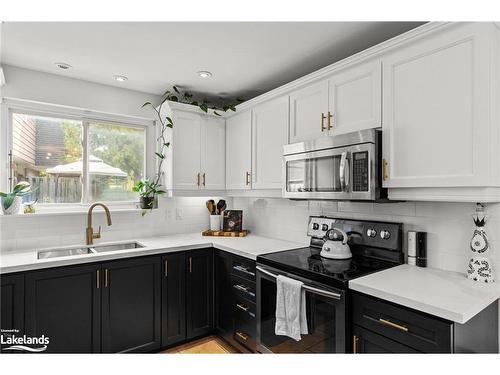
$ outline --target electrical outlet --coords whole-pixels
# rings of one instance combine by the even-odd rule
[[[177,208],[176,211],[176,220],[182,220],[183,218],[183,210],[181,208]]]

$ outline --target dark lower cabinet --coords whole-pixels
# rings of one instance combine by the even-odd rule
[[[420,353],[414,349],[375,333],[357,326],[354,326],[353,331],[353,353],[371,353],[375,354],[390,353]]]
[[[213,329],[213,248],[197,250],[186,252],[186,267],[187,271],[186,280],[186,338],[189,339],[210,333]]]
[[[465,323],[461,324],[450,321],[367,295],[357,292],[352,295],[353,351],[360,353],[409,353],[413,352],[430,353],[498,353],[498,305],[496,301]]]
[[[17,330],[22,334],[24,331],[24,274],[15,274],[11,275],[3,275],[0,277],[1,285],[1,289],[0,293],[1,299],[1,317],[0,315],[1,323],[0,328],[4,330]]]
[[[25,315],[25,329],[27,335],[37,337],[44,335],[50,339],[46,352],[59,353],[87,353],[100,352],[101,296],[102,284],[100,280],[100,264],[95,265],[74,266],[26,273],[25,284],[26,292]]]
[[[227,341],[231,342],[233,338],[234,327],[233,308],[233,297],[231,279],[232,255],[223,251],[215,251],[214,256],[215,284],[215,326],[217,334]]]
[[[125,352],[147,352],[160,348],[161,342],[161,280],[160,271],[161,257],[146,257],[106,263],[102,263],[103,277],[102,300],[102,351],[106,353]]]
[[[172,345],[186,340],[186,306],[185,281],[186,275],[185,258],[185,254],[182,252],[167,255],[162,257],[163,270],[162,279],[162,295],[161,299],[162,303],[162,332],[161,343],[162,347]]]

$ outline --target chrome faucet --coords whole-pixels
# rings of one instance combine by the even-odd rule
[[[89,207],[87,215],[86,241],[87,246],[88,245],[92,245],[94,239],[99,239],[101,236],[101,226],[99,226],[99,231],[96,233],[94,233],[92,225],[92,216],[93,208],[97,206],[101,206],[104,208],[107,219],[107,222],[108,226],[112,225],[111,214],[107,206],[102,203],[94,203]]]

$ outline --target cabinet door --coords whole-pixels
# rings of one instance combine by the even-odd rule
[[[215,326],[218,334],[228,341],[232,342],[234,328],[232,299],[231,278],[231,274],[232,256],[228,253],[221,251],[216,251],[214,255],[215,283]]]
[[[257,106],[253,109],[252,118],[252,189],[281,189],[283,177],[283,145],[287,143],[287,136],[289,109],[288,97],[282,97]]]
[[[329,80],[329,114],[331,117],[327,121],[330,135],[342,134],[381,126],[381,100],[382,92],[381,61],[378,60],[358,65],[342,70],[332,76]]]
[[[160,257],[147,257],[142,258],[111,262],[102,264],[104,276],[102,295],[102,351],[108,353],[121,352],[147,352],[160,347],[161,299]]]
[[[24,333],[24,274],[0,275],[1,285],[1,290],[0,294],[1,300],[1,324],[0,328],[3,330],[18,330],[21,335]]]
[[[352,347],[353,353],[384,354],[382,353],[419,353],[418,351],[383,336],[362,328],[358,326],[354,326],[353,330]]]
[[[101,271],[100,265],[93,265],[58,268],[48,270],[28,272],[25,279],[26,287],[25,311],[26,315],[26,334],[37,337],[44,335],[50,339],[46,352],[55,353],[91,353],[100,352],[101,295],[102,288]]]
[[[172,148],[173,158],[173,190],[198,190],[200,186],[201,176],[200,160],[201,152],[201,140],[202,118],[199,114],[176,110],[173,113],[173,123],[174,121],[173,132]]]
[[[213,249],[203,249],[188,252],[186,261],[187,273],[186,282],[187,312],[186,316],[187,322],[187,339],[189,339],[210,333],[213,328]]]
[[[226,189],[233,189],[244,190],[251,189],[251,111],[247,111],[231,117],[226,120]]]
[[[326,80],[307,86],[294,92],[290,96],[290,143],[300,142],[301,141],[314,139],[327,134],[327,119],[328,105],[328,81]]]
[[[201,180],[201,186],[203,189],[218,190],[225,190],[225,142],[225,119],[209,116],[204,116],[203,120],[202,133],[201,170],[202,175]]]
[[[404,45],[383,57],[383,156],[387,162],[387,177],[383,184],[386,187],[452,187],[485,185],[488,175],[489,135],[489,104],[491,59],[489,45],[489,25],[485,23],[457,24],[446,30],[423,36],[420,40]]]
[[[185,280],[185,255],[184,252],[167,255],[162,258],[163,265],[162,286],[162,346],[168,346],[185,340],[186,338]]]

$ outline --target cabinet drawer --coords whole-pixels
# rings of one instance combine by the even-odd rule
[[[245,279],[234,276],[232,276],[231,281],[232,289],[234,292],[236,297],[242,297],[254,303],[255,303],[256,299],[256,290],[255,283],[249,281]]]
[[[247,314],[243,312],[235,311],[235,322],[234,339],[239,343],[243,345],[255,353],[256,347],[256,320],[253,318],[249,318]]]
[[[368,296],[360,294],[353,294],[353,323],[422,352],[427,353],[452,353],[452,347],[453,327],[452,323],[417,312],[401,306],[390,303]]]
[[[234,257],[232,263],[232,267],[231,272],[232,274],[250,281],[255,282],[256,276],[255,262],[246,260],[242,258],[238,258]]]
[[[357,326],[353,326],[352,350],[354,354],[361,353],[371,354],[398,353],[421,353],[416,350],[407,346],[370,331]]]
[[[251,319],[255,319],[256,315],[256,305],[241,297],[237,296],[235,298],[234,307],[234,311],[244,315]]]

